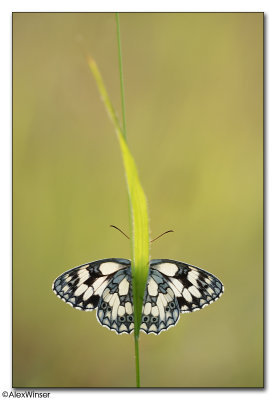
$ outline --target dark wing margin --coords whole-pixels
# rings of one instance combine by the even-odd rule
[[[149,263],[151,269],[159,272],[167,278],[167,282],[174,292],[177,299],[181,314],[182,313],[192,312],[201,309],[217,300],[222,294],[224,290],[222,282],[212,274],[200,268],[178,261],[166,259],[161,259],[159,260],[153,260]]]
[[[52,288],[55,294],[65,302],[77,309],[87,311],[91,311],[96,308],[97,308],[103,292],[108,285],[115,274],[122,270],[129,268],[131,264],[129,260],[116,258],[99,260],[82,265],[69,270],[60,275],[53,283]]]

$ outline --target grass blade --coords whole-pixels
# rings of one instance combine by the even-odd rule
[[[115,128],[119,142],[124,165],[128,191],[131,220],[130,224],[132,256],[132,275],[133,293],[134,315],[134,333],[135,345],[136,367],[136,381],[138,388],[140,385],[139,354],[139,336],[142,312],[143,298],[148,274],[149,262],[149,228],[147,206],[146,198],[139,179],[138,173],[134,159],[129,149],[114,109],[107,92],[102,78],[98,68],[94,60],[89,57],[88,62],[91,71],[95,79],[101,96],[107,111]]]

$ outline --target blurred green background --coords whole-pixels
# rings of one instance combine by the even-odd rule
[[[259,387],[263,385],[263,169],[263,13],[257,13],[169,13],[125,13],[120,16],[125,80],[128,141],[133,152],[148,201],[152,237],[172,228],[176,232],[153,243],[150,258],[170,258],[190,263],[206,269],[219,277],[225,285],[225,293],[219,301],[199,312],[182,315],[177,326],[158,336],[140,334],[141,386],[152,387]],[[135,387],[134,343],[132,335],[117,335],[98,324],[95,314],[76,311],[58,299],[51,290],[52,281],[65,270],[89,261],[110,257],[130,257],[129,241],[108,226],[113,223],[128,233],[128,202],[124,175],[118,143],[84,56],[84,49],[97,61],[114,104],[120,116],[120,94],[115,16],[111,13],[14,13],[13,18],[13,386],[18,387]]]

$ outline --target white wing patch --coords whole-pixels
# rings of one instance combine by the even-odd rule
[[[120,270],[121,269],[125,268],[125,266],[117,263],[115,262],[104,262],[100,265],[99,269],[103,275],[109,275],[114,273]]]
[[[120,283],[118,288],[119,290],[119,295],[122,296],[127,295],[129,291],[129,287],[130,285],[128,279],[127,281],[127,277],[125,277]]]
[[[155,269],[164,274],[167,276],[174,276],[176,273],[178,269],[177,265],[172,263],[168,263],[164,262],[165,263],[161,263],[157,265],[156,265]]]

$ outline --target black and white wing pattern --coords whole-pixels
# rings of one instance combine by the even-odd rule
[[[166,276],[157,270],[150,267],[148,279],[145,291],[143,308],[142,309],[142,319],[140,329],[141,330],[148,334],[151,333],[158,334],[163,330],[175,325],[179,319],[180,311],[174,290],[172,289]],[[153,261],[149,264],[151,265]]]
[[[97,308],[97,319],[101,324],[118,333],[131,333],[134,327],[132,299],[131,277],[130,260],[113,258],[100,260],[76,267],[60,275],[53,283],[53,290],[58,297],[76,309],[87,311],[91,311]]]
[[[72,269],[59,276],[53,283],[53,291],[64,301],[79,310],[90,311],[97,308],[97,320],[103,325],[119,334],[126,333],[131,333],[134,329],[131,264],[130,260],[115,258],[95,261]],[[219,298],[223,292],[223,286],[218,278],[206,271],[188,264],[168,259],[151,260],[144,298],[142,312],[142,319],[140,328],[142,332],[157,334],[173,326],[178,322],[180,313],[192,312],[203,308]]]
[[[176,324],[179,318],[179,314],[191,312],[201,309],[217,300],[222,294],[224,289],[220,280],[210,273],[197,267],[188,264],[173,260],[165,259],[153,260],[150,263],[150,272],[146,290],[143,319],[148,314],[148,310],[151,310],[150,315],[152,324],[147,323],[147,329],[144,329],[146,333],[158,333]],[[153,314],[156,314],[156,320],[152,319]],[[143,329],[143,324],[140,328]]]
[[[108,284],[105,288],[98,306],[97,317],[98,321],[103,325],[119,334],[132,332],[134,328],[133,303],[132,292],[132,283],[130,261],[126,260],[130,264],[127,268],[117,272],[110,280]]]

